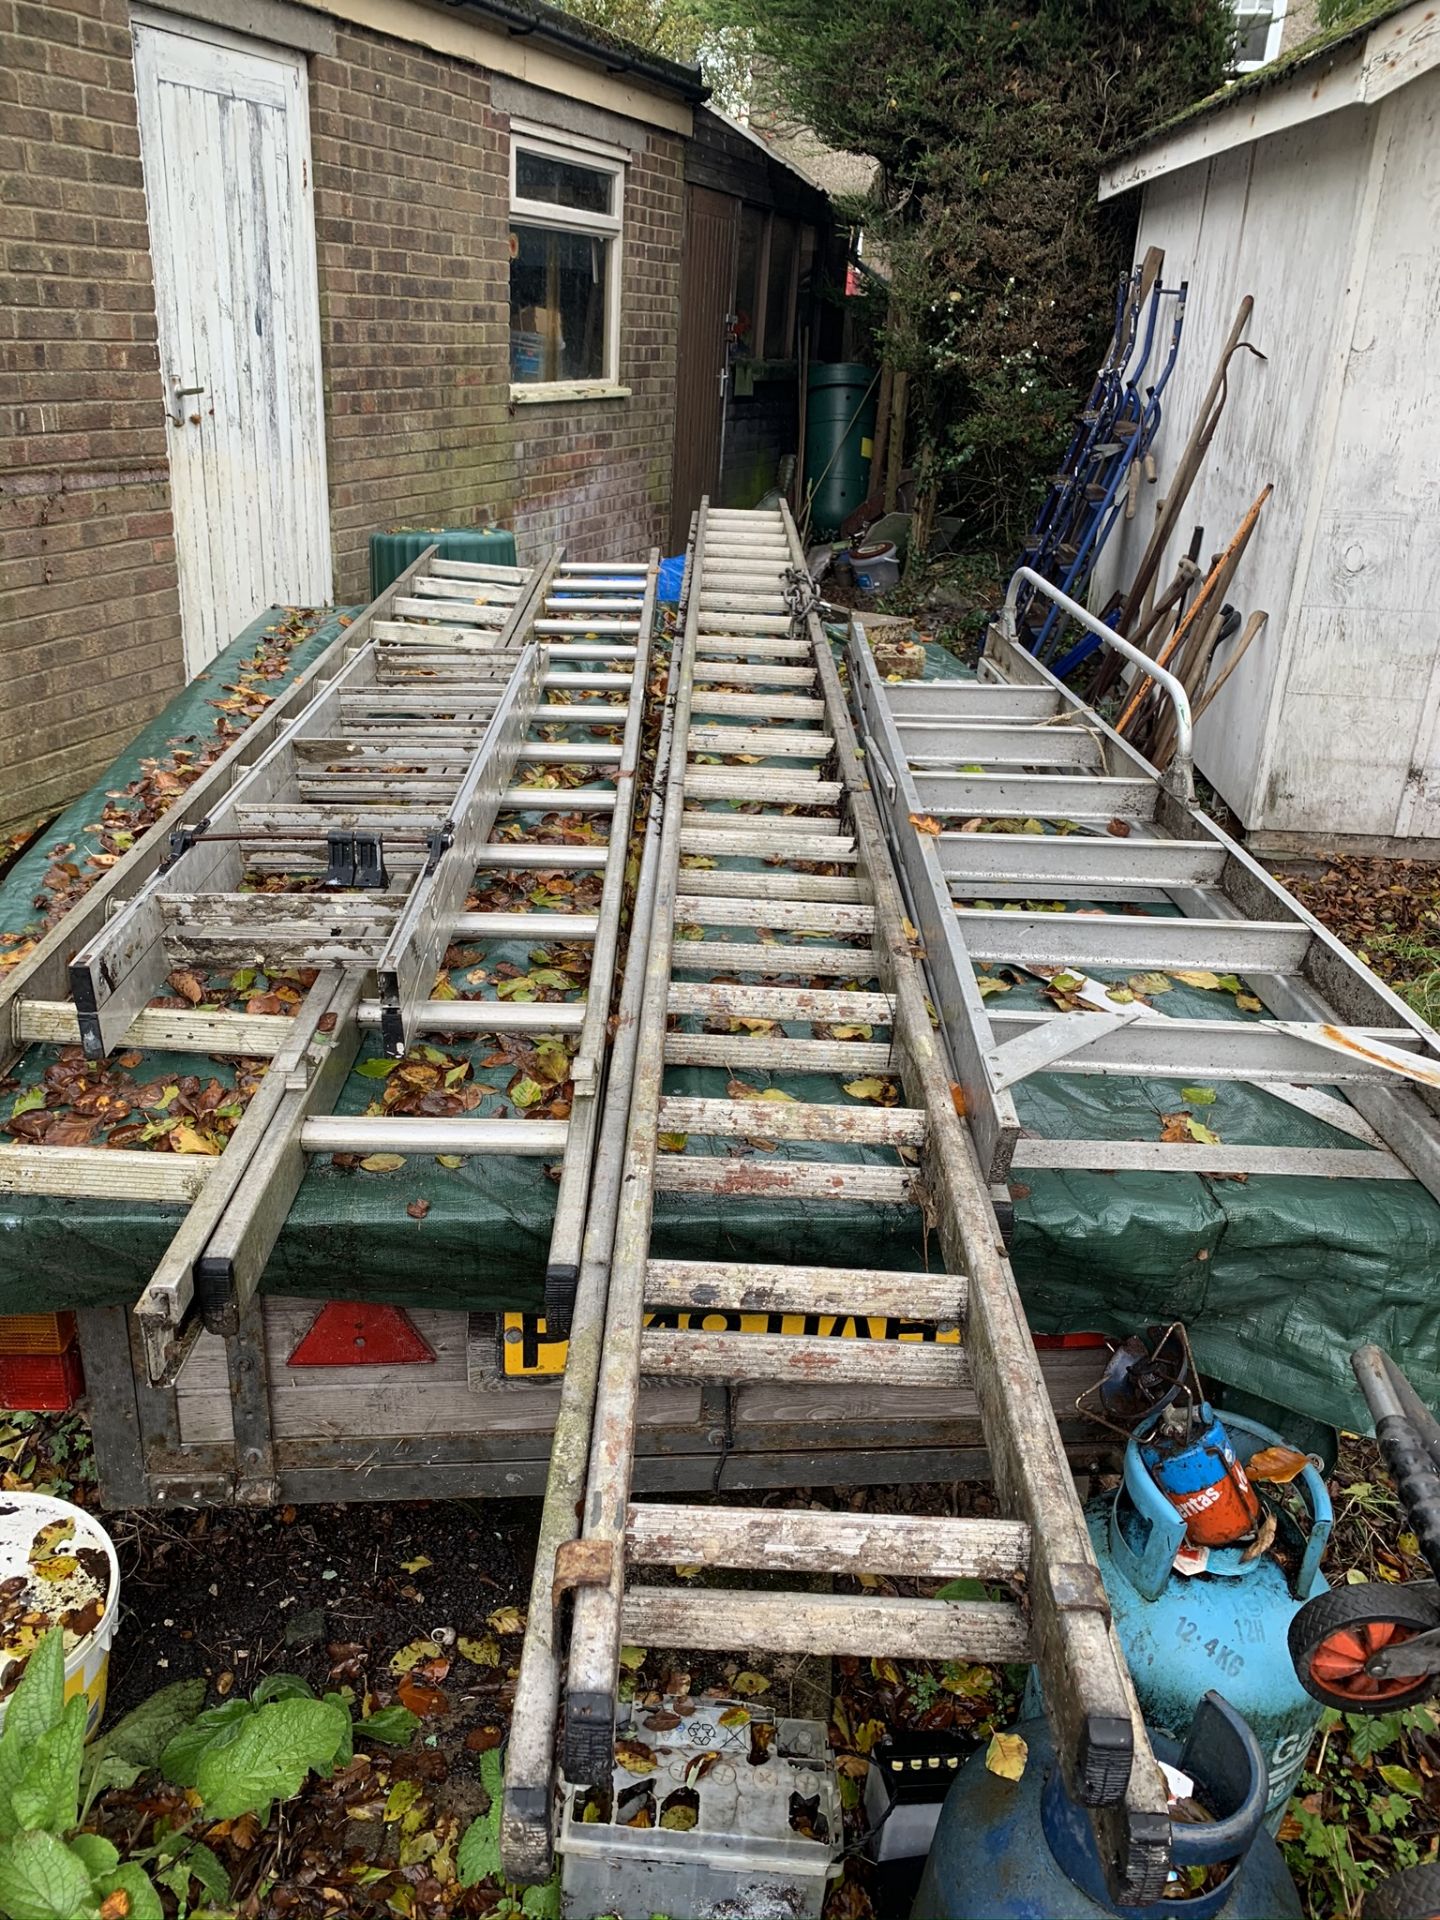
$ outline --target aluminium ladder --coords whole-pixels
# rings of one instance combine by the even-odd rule
[[[621,1644],[1037,1663],[1070,1790],[1089,1808],[1116,1885],[1140,1901],[1158,1896],[1169,1861],[1165,1804],[999,1230],[931,1028],[923,980],[827,640],[808,601],[802,550],[789,512],[723,513],[701,507],[673,694],[673,731],[629,1120],[578,1539],[558,1554],[552,1608],[573,1587],[574,1611],[564,1677],[562,1770],[573,1783],[610,1778]],[[632,1499],[637,1399],[642,1376],[713,1379],[742,1392],[753,1382],[840,1382],[885,1398],[975,1386],[1004,1518],[984,1520],[699,1506]],[[904,1209],[933,1227],[945,1268],[926,1272],[657,1259],[650,1248],[656,1194],[724,1196],[728,1206],[794,1195],[817,1208],[858,1199]],[[981,1578],[1010,1597],[975,1601],[647,1584],[634,1570],[677,1563],[802,1575],[889,1575],[906,1581]],[[737,1310],[888,1315],[962,1333],[963,1343],[885,1343],[643,1325],[647,1308],[706,1314]],[[538,1758],[528,1734],[508,1782],[503,1838],[510,1872],[542,1874],[551,1840],[552,1794],[518,1771]],[[808,1098],[770,1100],[741,1080],[724,1099],[667,1092],[667,1073],[697,1067],[753,1077],[780,1071],[803,1078]],[[894,1077],[904,1095],[894,1106],[863,1104],[835,1087],[853,1074]]]
[[[559,551],[534,570],[439,561],[429,549],[186,795],[180,826],[144,840],[57,932],[82,939],[67,968],[75,1004],[42,998],[65,956],[52,935],[6,988],[11,1043],[82,1041],[93,1058],[122,1044],[267,1057],[270,1065],[222,1153],[213,1160],[97,1147],[0,1147],[0,1188],[188,1202],[190,1210],[136,1307],[152,1381],[172,1380],[200,1329],[237,1334],[312,1153],[523,1154],[561,1165],[547,1285],[564,1293],[578,1267],[616,958],[658,564],[566,567]],[[421,1035],[550,1034],[574,1044],[568,1119],[330,1114],[369,1028],[397,1058]],[[557,1003],[431,997],[449,944],[536,938],[591,946],[587,998]],[[242,966],[313,969],[315,977],[294,1017],[149,1008],[172,967],[230,970]],[[471,888],[560,871],[602,874],[594,913],[466,911]],[[573,812],[594,815],[610,837],[573,845],[552,825]],[[291,891],[253,890],[267,876],[284,875]]]
[[[993,1183],[1040,1168],[1418,1180],[1440,1197],[1440,1038],[1193,802],[1190,707],[1178,682],[1028,569],[1019,570],[987,643],[979,678],[885,683],[862,636],[852,633],[847,655],[851,690],[885,826],[920,935],[982,1168]],[[1249,1082],[1333,1131],[1336,1144],[1281,1146],[1155,1138],[1037,1138],[1023,1130],[1013,1091],[1034,1074],[1178,1082],[1174,1105],[1195,1082]],[[1020,591],[1045,599],[1161,684],[1176,710],[1177,754],[1164,777],[1028,652],[1015,620]],[[1015,1011],[981,981],[1061,978],[1071,1008]],[[1168,1015],[1166,998],[1132,989],[1136,971],[1200,985],[1188,1017]],[[1237,987],[1265,1017],[1227,1017]]]

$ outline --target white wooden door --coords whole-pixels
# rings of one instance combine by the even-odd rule
[[[151,236],[187,674],[193,676],[270,604],[317,605],[330,600],[332,587],[316,264],[304,58],[189,23],[136,16],[134,27],[141,146]]]

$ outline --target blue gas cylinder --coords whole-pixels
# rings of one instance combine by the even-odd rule
[[[1126,1448],[1121,1488],[1087,1507],[1087,1520],[1118,1633],[1146,1722],[1174,1735],[1187,1727],[1207,1690],[1219,1687],[1256,1732],[1270,1777],[1268,1819],[1277,1825],[1305,1759],[1323,1708],[1299,1686],[1286,1642],[1290,1621],[1301,1605],[1328,1585],[1318,1570],[1333,1521],[1330,1500],[1321,1474],[1308,1465],[1292,1484],[1309,1513],[1308,1531],[1282,1506],[1273,1548],[1247,1562],[1243,1546],[1188,1550],[1176,1561],[1186,1544],[1186,1521],[1146,1471],[1139,1442],[1132,1438]],[[1242,1466],[1262,1448],[1286,1444],[1271,1430],[1237,1415],[1225,1415],[1224,1426]]]
[[[1152,1735],[1156,1756],[1188,1773],[1213,1821],[1171,1825],[1171,1851],[1176,1875],[1169,1896],[1138,1907],[1117,1904],[1108,1890],[1089,1811],[1068,1798],[1046,1720],[1022,1720],[1018,1729],[1029,1747],[1025,1770],[1017,1782],[989,1772],[981,1751],[959,1772],[942,1809],[910,1920],[1090,1920],[1091,1916],[1123,1915],[1130,1920],[1298,1920],[1302,1907],[1275,1841],[1262,1828],[1267,1772],[1253,1733],[1229,1704],[1212,1691],[1198,1709],[1184,1748],[1162,1736]],[[1226,1870],[1200,1891],[1182,1896],[1183,1875],[1219,1862]]]

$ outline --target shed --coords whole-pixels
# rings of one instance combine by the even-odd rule
[[[707,493],[726,508],[752,508],[775,486],[787,457],[798,456],[803,382],[808,364],[838,355],[843,328],[842,308],[825,290],[844,285],[843,245],[838,252],[827,195],[792,158],[781,156],[759,133],[708,106],[700,107],[685,152],[685,275],[676,399],[674,477],[670,539],[675,549],[683,546],[691,513]]]
[[[1261,849],[1440,852],[1440,272],[1440,10],[1425,4],[1372,6],[1204,101],[1115,159],[1100,180],[1102,201],[1138,194],[1137,260],[1149,246],[1164,248],[1166,282],[1189,281],[1185,334],[1156,448],[1161,498],[1243,294],[1256,300],[1249,337],[1266,357],[1234,360],[1227,407],[1164,574],[1200,524],[1206,555],[1224,544],[1264,482],[1275,485],[1235,585],[1247,609],[1266,608],[1270,621],[1198,728],[1198,764]],[[1144,494],[1140,511],[1113,538],[1098,585],[1101,596],[1130,577],[1151,527]]]
[[[0,759],[0,825],[41,817],[72,797],[264,608],[366,601],[371,531],[499,522],[513,529],[523,562],[561,541],[573,559],[633,559],[669,542],[681,311],[723,343],[735,288],[708,281],[686,220],[696,111],[707,92],[699,72],[628,45],[539,0],[38,0],[0,13],[0,67],[11,92],[0,156],[0,541],[0,622],[8,713]],[[774,361],[794,354],[806,232],[823,219],[824,196],[738,135],[752,165],[723,190],[761,209],[772,254]]]

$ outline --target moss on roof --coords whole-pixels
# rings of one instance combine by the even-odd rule
[[[1107,165],[1149,146],[1196,121],[1224,111],[1237,102],[1285,83],[1301,68],[1345,50],[1386,19],[1406,10],[1415,0],[1370,0],[1331,25],[1320,29],[1272,61],[1245,74],[1155,126],[1133,140],[1115,149],[1107,158]]]

